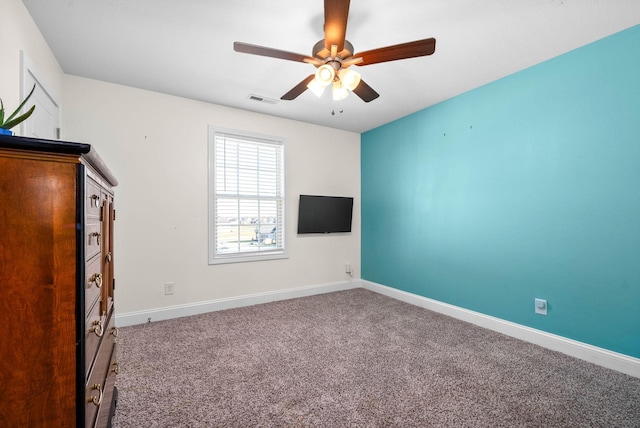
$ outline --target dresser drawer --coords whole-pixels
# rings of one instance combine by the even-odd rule
[[[97,255],[87,263],[86,266],[85,297],[85,307],[87,311],[91,309],[95,302],[101,294],[101,288],[103,284],[103,278],[101,270],[102,267],[101,262],[101,257]]]
[[[102,226],[100,222],[90,222],[88,221],[85,227],[86,240],[85,245],[86,252],[85,255],[87,261],[100,252],[103,241],[102,232]]]
[[[107,378],[113,363],[115,343],[115,330],[113,324],[113,317],[110,317],[109,325],[105,331],[104,337],[100,344],[85,390],[86,403],[85,406],[85,427],[93,427],[99,412],[102,413],[102,406],[111,407],[111,398],[113,394],[113,382]],[[117,366],[112,367],[116,370]],[[113,372],[114,376],[117,373]],[[107,399],[107,392],[109,396]]]
[[[117,362],[117,343],[114,343],[112,354],[105,383],[104,396],[103,401],[98,411],[97,420],[97,427],[107,427],[115,410],[113,400],[118,398],[113,395],[117,394],[115,387],[116,375],[118,374],[119,366]]]
[[[95,304],[87,315],[85,322],[85,373],[88,375],[95,356],[96,354],[102,338],[107,335],[106,318],[100,315],[100,304]]]
[[[101,211],[101,191],[99,185],[89,178],[87,178],[86,183],[87,188],[85,197],[86,197],[85,203],[87,218],[91,218],[100,219]]]

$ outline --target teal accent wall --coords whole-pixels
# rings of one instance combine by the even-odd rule
[[[361,147],[362,195],[362,278],[367,280],[632,356],[640,359],[640,27],[639,25],[362,134]],[[548,299],[548,316],[534,315],[535,298]]]

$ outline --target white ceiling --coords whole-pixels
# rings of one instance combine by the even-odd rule
[[[346,36],[357,52],[430,37],[436,37],[436,52],[431,56],[378,64],[357,68],[364,80],[381,95],[378,99],[366,104],[353,94],[341,102],[333,102],[328,91],[320,99],[308,90],[294,101],[279,101],[280,97],[314,70],[313,65],[238,53],[233,50],[233,42],[238,41],[309,55],[314,44],[323,38],[323,0],[308,0],[23,0],[65,73],[356,132],[363,132],[520,70],[640,23],[640,0],[352,0]],[[278,100],[277,104],[260,103],[249,99],[250,94]]]

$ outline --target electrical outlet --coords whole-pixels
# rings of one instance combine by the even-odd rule
[[[535,313],[538,314],[547,316],[547,300],[543,299],[535,298]]]
[[[173,295],[174,293],[175,283],[173,282],[165,282],[164,287],[164,294],[167,295]]]
[[[345,273],[350,274],[348,275],[352,275],[352,268],[350,263],[346,263],[345,266]]]

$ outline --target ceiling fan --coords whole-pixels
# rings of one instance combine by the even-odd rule
[[[234,50],[238,52],[313,64],[316,68],[316,72],[308,76],[280,98],[284,100],[293,100],[303,93],[307,89],[312,90],[317,96],[321,96],[326,87],[331,86],[333,100],[343,100],[351,90],[364,101],[369,102],[379,97],[378,93],[361,79],[359,74],[349,67],[353,65],[363,66],[385,62],[430,55],[434,53],[436,40],[431,38],[355,53],[353,46],[346,38],[346,30],[349,10],[350,0],[324,0],[324,38],[314,45],[310,56],[285,51],[241,42],[234,42]]]

